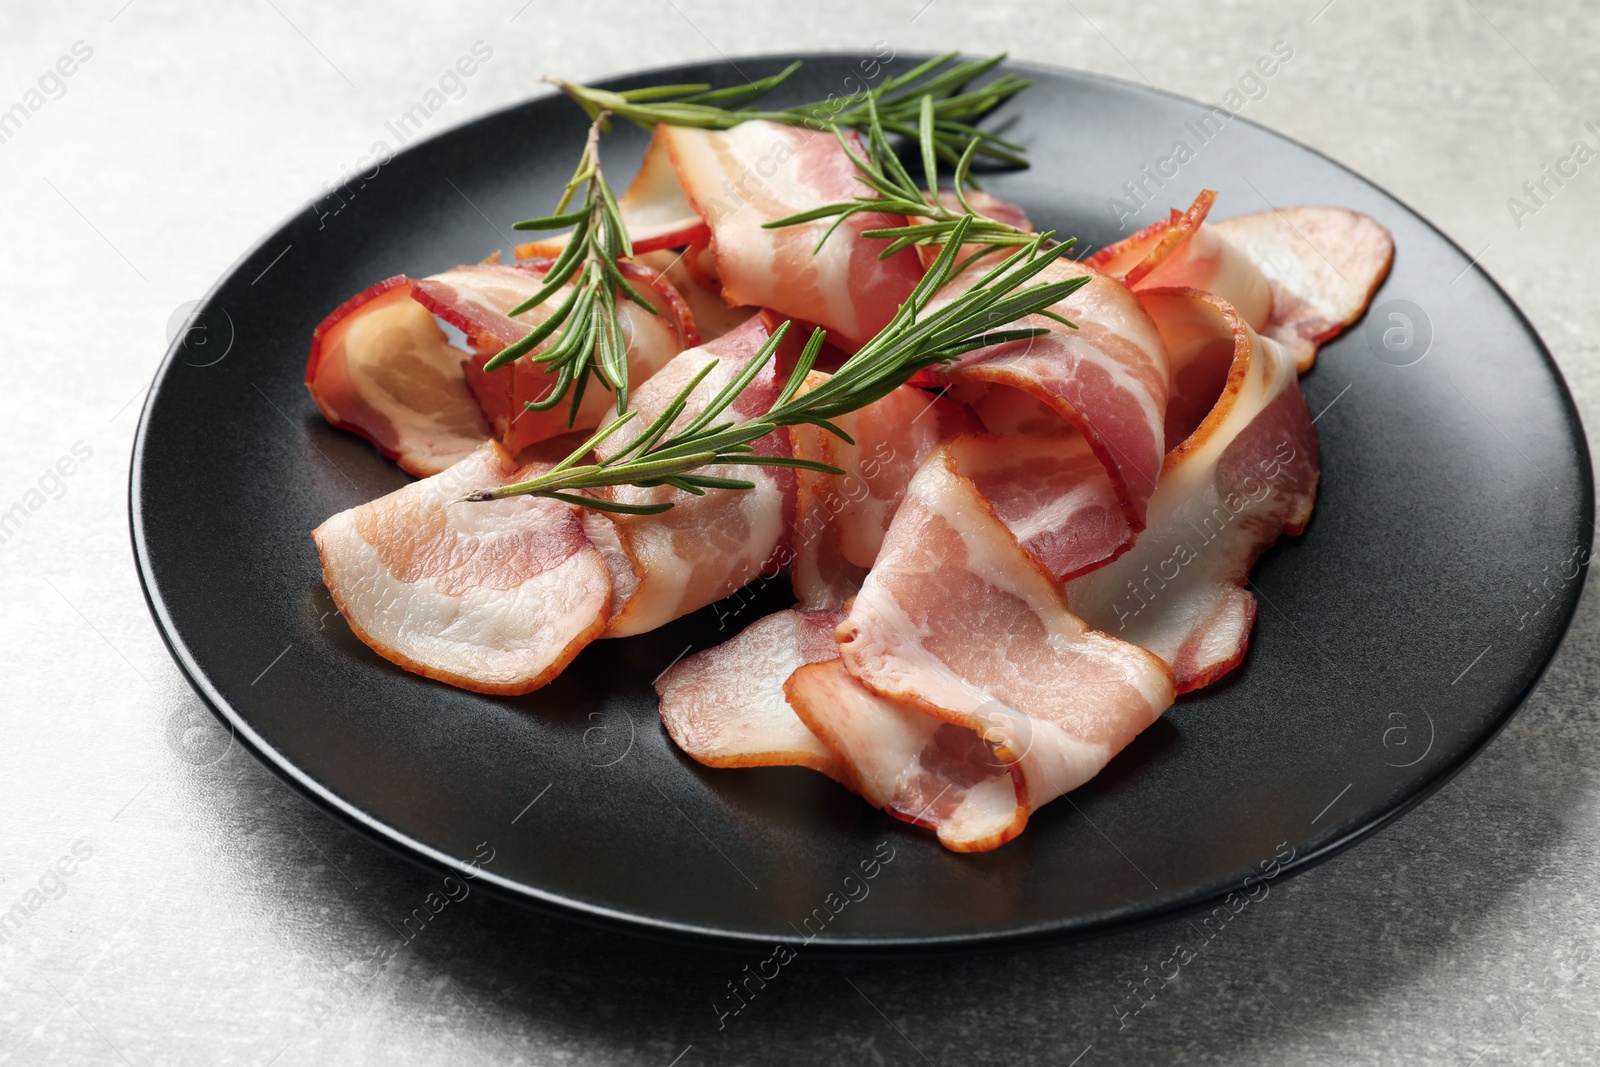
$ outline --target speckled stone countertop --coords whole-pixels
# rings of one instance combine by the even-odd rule
[[[1136,1015],[1124,1019],[1126,989],[1182,935],[1174,924],[1044,951],[931,962],[796,963],[786,980],[721,1029],[703,992],[737,971],[733,958],[594,932],[475,895],[451,908],[370,984],[353,973],[432,886],[430,876],[342,829],[236,748],[211,763],[192,754],[212,722],[169,659],[144,606],[131,560],[125,503],[129,450],[145,388],[186,308],[254,240],[352,166],[384,129],[479,40],[493,55],[430,120],[437,129],[535,93],[543,71],[590,79],[639,67],[765,51],[958,48],[1090,69],[1218,103],[1276,40],[1295,50],[1247,114],[1363,172],[1442,227],[1519,301],[1557,357],[1590,428],[1600,425],[1600,303],[1595,300],[1600,161],[1531,196],[1524,190],[1582,142],[1600,146],[1599,11],[1577,0],[1528,7],[1499,0],[1248,0],[1218,5],[929,0],[870,3],[670,0],[322,5],[286,0],[190,6],[146,0],[91,0],[0,11],[0,111],[21,101],[28,117],[0,127],[0,333],[3,343],[1,510],[43,485],[46,500],[0,546],[0,913],[27,904],[0,940],[0,1062],[267,1064],[913,1064],[1585,1064],[1599,1062],[1600,767],[1600,614],[1591,595],[1540,688],[1502,736],[1459,778],[1391,828],[1312,872],[1277,887]]]

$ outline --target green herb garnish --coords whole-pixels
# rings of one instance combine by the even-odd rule
[[[717,364],[708,364],[628,446],[603,461],[585,462],[597,446],[637,419],[635,410],[610,421],[553,468],[532,480],[469,493],[467,501],[485,501],[526,494],[550,497],[588,508],[632,514],[656,514],[671,509],[671,502],[633,505],[585,495],[581,491],[628,484],[644,487],[668,485],[698,496],[711,488],[740,490],[754,488],[750,481],[698,473],[712,465],[790,466],[841,474],[836,468],[810,460],[756,455],[751,443],[783,426],[815,424],[849,443],[851,437],[830,420],[865,406],[907,383],[919,370],[953,361],[971,350],[1046,334],[1044,327],[1000,329],[1026,316],[1047,311],[1089,280],[1082,277],[1023,286],[1067,252],[1069,243],[1047,247],[1051,234],[1035,235],[948,303],[923,315],[933,297],[956,273],[956,256],[975,218],[965,215],[953,228],[938,259],[885,328],[816,388],[799,392],[823,345],[824,330],[814,330],[784,388],[765,414],[742,423],[720,417],[773,356],[790,326],[786,322],[698,414],[676,430],[673,424],[685,413],[691,394]]]

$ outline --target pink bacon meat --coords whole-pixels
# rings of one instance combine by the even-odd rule
[[[1054,528],[1047,526],[1049,510],[1026,516],[1003,511],[1006,521],[1023,520],[1031,544],[1072,542],[1072,550],[1049,555],[1061,578],[1113,560],[1144,527],[1146,502],[1155,488],[1165,448],[1164,426],[1169,372],[1166,349],[1157,330],[1133,293],[1120,281],[1071,261],[1056,262],[1039,277],[1044,281],[1089,276],[1089,282],[1051,310],[1073,322],[1075,330],[1040,315],[1021,320],[1022,325],[1046,328],[1047,335],[977,350],[952,366],[935,370],[931,378],[949,386],[952,396],[968,402],[989,431],[1007,437],[1023,434],[1044,435],[1049,441],[1034,441],[1022,450],[1059,449],[1058,466],[1078,470],[1084,448],[1098,461],[1104,483],[1091,491],[1096,501],[1115,500],[1121,519],[1100,515],[1097,503],[1093,523],[1072,531],[1062,525],[1073,511],[1057,509]],[[1061,479],[1048,474],[1051,464],[1046,455],[1033,469],[1053,484],[1021,488],[1011,499],[1018,504],[1028,497],[1047,510]],[[951,287],[971,284],[980,264],[952,282]]]
[[[1255,333],[1225,300],[1197,290],[1151,290],[1141,294],[1168,341],[1180,379],[1201,397],[1216,398],[1197,425],[1171,427],[1186,434],[1168,455],[1160,484],[1150,503],[1150,525],[1134,548],[1112,564],[1069,583],[1068,596],[1074,610],[1091,625],[1148,649],[1172,667],[1180,693],[1209,684],[1242,661],[1256,614],[1255,599],[1244,587],[1256,558],[1283,534],[1298,534],[1311,518],[1320,471],[1319,442],[1299,386],[1294,360],[1286,348]]]
[[[838,631],[843,665],[871,692],[980,734],[1025,789],[1022,807],[1030,811],[1088,780],[1169,705],[1175,695],[1171,671],[1159,659],[1137,646],[1094,631],[1068,609],[1062,587],[1017,540],[959,468],[957,453],[942,445],[931,453],[913,480],[871,573]]]
[[[775,562],[786,547],[793,516],[795,485],[792,469],[715,465],[704,468],[706,474],[744,479],[756,484],[751,490],[710,489],[698,497],[668,486],[619,486],[603,491],[610,500],[631,504],[674,503],[673,509],[657,515],[627,515],[592,511],[585,514],[584,527],[606,555],[617,585],[609,637],[642,633],[716,601],[782,565]],[[731,332],[703,346],[680,353],[635,393],[630,407],[640,412],[636,422],[611,436],[597,449],[601,458],[611,457],[631,443],[705,365],[715,362],[717,367],[697,386],[676,425],[687,423],[758,351],[771,335],[771,318],[758,314]],[[769,363],[732,403],[727,413],[736,421],[765,414],[782,387],[776,361]],[[780,430],[754,442],[757,454],[789,456],[789,436]]]
[[[903,217],[864,213],[847,220],[819,249],[817,245],[832,219],[775,229],[762,229],[762,223],[857,196],[866,188],[856,179],[857,171],[831,131],[814,131],[754,120],[725,131],[659,127],[684,192],[710,228],[710,250],[726,301],[732,305],[756,305],[828,329],[831,341],[852,351],[882,329],[924,274],[917,253],[907,249],[882,261],[877,257],[889,242],[860,236],[864,230],[902,224]]]
[[[481,504],[460,504],[467,491],[532,478],[548,465],[522,466],[491,440],[447,470],[330,518],[313,532],[327,588],[355,634],[377,653],[410,671],[480,693],[524,694],[552,680],[606,625],[611,580],[604,559],[584,535],[575,508],[558,501],[522,496]]]
[[[610,391],[593,382],[587,387],[576,419],[569,423],[570,398],[542,411],[527,410],[523,403],[547,398],[558,380],[531,357],[555,342],[547,340],[539,349],[489,373],[482,370],[483,363],[505,346],[518,341],[553,312],[569,290],[563,289],[535,308],[512,319],[507,313],[541,290],[548,260],[511,265],[483,264],[459,267],[415,283],[414,296],[422,305],[465,333],[478,354],[466,367],[466,381],[502,444],[513,453],[566,432],[597,427],[614,409],[615,399]],[[675,287],[658,272],[635,264],[623,263],[624,272],[656,309],[655,315],[624,298],[617,301],[618,314],[626,340],[630,382],[637,387],[680,352],[700,342],[691,312]]]

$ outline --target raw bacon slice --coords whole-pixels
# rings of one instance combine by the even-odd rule
[[[414,295],[418,302],[464,332],[479,354],[466,368],[468,384],[502,444],[513,453],[562,433],[597,427],[613,409],[615,399],[609,391],[590,382],[575,421],[569,424],[570,406],[565,401],[546,411],[528,411],[523,403],[543,399],[554,389],[557,379],[527,355],[493,372],[483,372],[481,363],[504,347],[520,339],[557,308],[568,290],[558,292],[543,304],[513,319],[507,313],[540,290],[549,261],[508,265],[490,263],[459,267],[415,283]],[[655,315],[629,300],[618,300],[619,318],[627,341],[630,382],[637,387],[678,353],[699,341],[691,312],[673,285],[653,269],[625,262],[621,269],[656,308]]]
[[[1265,328],[1272,318],[1272,288],[1256,263],[1205,221],[1218,196],[1213,190],[1203,190],[1186,212],[1172,211],[1168,219],[1161,220],[1130,237],[1087,258],[1086,262],[1120,279],[1135,290],[1162,287],[1191,287],[1215,293],[1231,303],[1252,328]]]
[[[410,299],[413,282],[402,275],[383,281],[341,305],[315,329],[304,380],[317,408],[332,424],[364,436],[407,471],[422,478],[440,472],[479,447],[491,434],[467,386],[462,366],[471,356],[450,344],[429,313]]]
[[[671,487],[618,486],[605,491],[608,499],[629,504],[675,503],[673,509],[653,516],[588,512],[583,520],[591,538],[605,552],[616,580],[616,600],[607,637],[645,632],[724,597],[764,574],[776,573],[774,561],[784,549],[792,521],[795,489],[792,469],[713,465],[703,469],[709,475],[738,478],[756,483],[752,490],[711,489],[697,497]],[[703,346],[681,353],[636,392],[630,407],[640,412],[636,421],[606,440],[597,451],[605,459],[624,449],[662,411],[703,367],[715,360],[717,366],[696,389],[676,426],[688,422],[754,356],[770,336],[772,325],[767,315],[757,315],[730,333]],[[766,413],[782,386],[774,360],[734,400],[727,413],[736,421]],[[758,455],[790,455],[788,435],[780,430],[754,442]]]
[[[931,453],[913,480],[869,576],[837,632],[844,666],[872,691],[976,732],[1024,777],[1029,810],[1087,781],[1170,704],[1175,692],[1167,665],[1141,648],[1093,630],[1068,610],[1062,587],[1018,542],[959,468],[955,453],[942,445]]]
[[[722,297],[720,283],[705,279],[693,269],[695,259],[690,250],[678,251],[663,250],[637,256],[638,262],[659,272],[667,278],[688,303],[701,342],[710,341],[731,331],[760,309],[747,306],[729,306]]]
[[[1272,318],[1262,333],[1284,345],[1302,373],[1311,369],[1319,347],[1358,319],[1392,266],[1394,240],[1388,231],[1370,216],[1336,207],[1286,207],[1215,222],[1217,233],[1252,260],[1271,284]]]
[[[794,713],[835,754],[840,780],[870,803],[907,822],[933,829],[944,847],[960,852],[987,851],[998,847],[1022,831],[1029,813],[1025,783],[1018,764],[992,749],[980,733],[871,692],[836,657],[798,668],[784,686]]]
[[[656,250],[678,248],[708,239],[709,228],[685,197],[663,142],[664,126],[659,126],[653,135],[635,178],[617,202],[636,256]],[[522,259],[557,256],[570,240],[569,233],[516,246],[516,255]]]
[[[797,716],[784,696],[784,683],[798,666],[823,660],[838,660],[834,630],[844,615],[838,611],[783,610],[759,620],[730,640],[684,659],[666,670],[655,683],[662,721],[677,746],[702,764],[717,767],[800,765],[818,770],[837,779],[843,773],[830,753]]]
[[[1068,431],[1053,434],[969,435],[952,438],[947,444],[964,476],[968,477],[1020,543],[1063,582],[1094,569],[1119,552],[1132,538],[1127,519],[1101,463],[1080,434]]]
[[[1205,189],[1186,212],[1177,212],[1087,259],[1088,263],[1126,281],[1134,289],[1189,287],[1211,292],[1228,301],[1251,328],[1286,345],[1302,373],[1313,365],[1317,348],[1357,319],[1388,271],[1394,250],[1391,235],[1372,218],[1343,208],[1297,207],[1271,210],[1212,223],[1205,221],[1217,194]]]
[[[1126,535],[1136,535],[1144,526],[1145,503],[1154,489],[1164,453],[1164,426],[1169,372],[1167,354],[1158,331],[1132,292],[1117,280],[1081,264],[1058,261],[1041,273],[1040,282],[1090,276],[1090,282],[1051,309],[1076,324],[1073,330],[1040,315],[1021,320],[1022,325],[1045,327],[1048,335],[976,350],[958,363],[934,372],[934,379],[951,385],[951,395],[970,403],[988,430],[1001,434],[1076,431],[1104,469],[1126,520]],[[1126,546],[1126,538],[1102,545],[1101,559],[1109,559]],[[973,283],[975,267],[949,285],[953,292]],[[1093,564],[1078,558],[1080,567]]]
[[[832,132],[802,129],[754,120],[725,131],[659,127],[687,199],[711,227],[711,251],[727,303],[768,307],[786,316],[827,327],[831,341],[851,351],[873,337],[888,322],[924,274],[917,254],[909,249],[881,261],[877,256],[890,242],[860,237],[863,230],[903,224],[903,217],[869,213],[852,216],[817,250],[817,244],[833,220],[825,220],[773,230],[762,229],[762,223],[861,195],[866,188],[857,178],[858,172]]]
[[[789,429],[793,455],[839,468],[843,475],[797,470],[797,497],[791,577],[799,603],[807,607],[838,607],[855,592],[872,564],[911,478],[933,446],[952,433],[977,428],[976,420],[962,404],[906,385],[870,404],[833,420],[852,440],[848,442],[815,426],[797,426]],[[826,380],[826,375],[814,371],[804,388],[810,389]]]
[[[1209,684],[1242,661],[1256,613],[1255,599],[1244,587],[1256,558],[1283,533],[1298,534],[1310,519],[1320,470],[1319,445],[1289,352],[1273,340],[1258,336],[1223,299],[1196,290],[1154,290],[1140,293],[1181,369],[1177,381],[1215,400],[1201,422],[1169,453],[1158,489],[1150,501],[1149,526],[1132,549],[1110,565],[1069,584],[1068,601],[1086,623],[1152,651],[1172,667],[1179,693]]]
[[[526,495],[487,503],[461,503],[469,490],[533,477],[548,465],[520,467],[498,443],[490,441],[446,471],[329,518],[313,533],[328,590],[355,634],[381,656],[413,672],[480,693],[524,694],[550,681],[604,628],[611,581],[604,560],[586,538],[572,506]]]

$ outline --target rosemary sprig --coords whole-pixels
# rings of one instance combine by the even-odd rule
[[[1003,53],[982,60],[955,62],[959,53],[949,51],[873,88],[841,97],[781,109],[763,110],[747,106],[791,77],[802,65],[797,61],[778,74],[741,87],[715,90],[704,84],[658,86],[619,92],[552,80],[594,119],[608,112],[647,128],[660,124],[725,130],[746,121],[763,120],[821,130],[832,128],[868,129],[874,108],[884,131],[916,139],[925,97],[933,100],[932,143],[935,154],[953,167],[967,151],[1014,166],[1027,166],[1023,147],[972,124],[1032,82],[1008,73],[982,85],[972,84],[1006,59]]]
[[[931,299],[955,275],[957,255],[974,218],[960,219],[936,262],[884,329],[813,390],[800,392],[821,347],[825,332],[814,330],[785,386],[765,415],[743,422],[722,419],[725,410],[771,359],[790,327],[784,322],[755,356],[684,426],[673,428],[686,411],[692,393],[716,364],[708,364],[629,445],[604,460],[584,462],[597,446],[637,419],[636,409],[614,419],[543,475],[520,483],[474,491],[463,499],[480,502],[531,493],[590,508],[632,514],[657,514],[672,508],[672,503],[631,504],[584,495],[580,491],[629,484],[644,487],[668,485],[699,496],[708,488],[753,489],[750,481],[700,473],[703,467],[718,465],[788,466],[841,474],[836,468],[814,461],[754,454],[753,442],[781,427],[802,424],[816,425],[848,442],[853,439],[831,420],[880,399],[925,368],[952,361],[973,349],[1041,335],[1044,328],[1000,328],[1037,312],[1061,319],[1047,310],[1089,281],[1084,277],[1026,285],[1068,250],[1066,243],[1046,247],[1050,234],[1035,235],[961,294],[924,316]]]
[[[912,216],[915,220],[904,225],[863,230],[862,236],[890,240],[878,257],[883,260],[912,246],[945,246],[959,225],[965,242],[986,246],[980,255],[999,247],[1027,245],[1035,236],[1011,225],[982,215],[967,199],[966,188],[973,184],[970,171],[979,142],[970,142],[955,164],[953,192],[961,211],[953,210],[939,199],[936,103],[927,95],[920,97],[917,142],[926,184],[919,186],[890,144],[873,101],[865,103],[868,112],[866,156],[858,155],[842,135],[840,145],[858,170],[857,179],[867,187],[863,195],[763,223],[763,228],[781,228],[829,218],[835,219],[815,244],[817,252],[845,221],[861,212]]]
[[[594,118],[582,156],[552,215],[514,223],[514,230],[545,230],[574,226],[570,239],[546,272],[544,286],[508,313],[513,317],[540,305],[570,283],[571,290],[555,311],[523,338],[506,347],[484,364],[484,371],[495,370],[532,351],[553,335],[556,339],[547,350],[530,357],[557,377],[555,386],[544,400],[524,403],[529,410],[548,410],[572,393],[570,423],[575,420],[591,375],[617,394],[617,411],[626,411],[628,390],[627,342],[617,315],[618,294],[655,315],[657,311],[621,273],[616,261],[632,256],[632,248],[621,212],[600,167],[597,142],[607,117],[602,113]],[[578,190],[584,188],[583,204],[573,212],[567,210]]]

